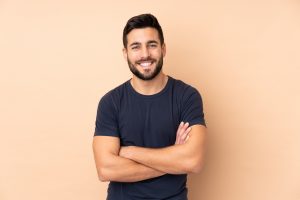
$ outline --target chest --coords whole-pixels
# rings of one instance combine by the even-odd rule
[[[120,133],[121,145],[126,146],[132,145],[139,146],[156,148],[161,147],[169,146],[174,144],[176,139],[176,133],[179,122],[180,113],[177,105],[171,97],[164,97],[166,98],[152,99],[136,99],[132,98],[124,99],[121,103],[119,115],[118,120]]]

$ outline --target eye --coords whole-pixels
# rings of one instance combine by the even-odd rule
[[[157,46],[157,44],[150,44],[149,46],[152,48],[156,48]]]
[[[131,50],[132,48],[132,50],[136,50],[140,47],[136,46],[132,46]]]

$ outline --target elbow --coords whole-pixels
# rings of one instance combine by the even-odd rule
[[[107,182],[110,181],[103,176],[99,175],[98,178],[100,182]]]
[[[196,174],[201,172],[203,168],[203,167],[202,163],[200,163],[194,166],[190,169],[190,173],[196,173]]]
[[[110,181],[107,174],[105,169],[103,167],[99,168],[101,167],[97,168],[98,177],[99,181],[103,182],[107,182]]]
[[[187,166],[187,170],[185,170],[189,173],[196,173],[196,174],[201,172],[203,168],[203,160],[201,159],[192,159],[188,162]]]

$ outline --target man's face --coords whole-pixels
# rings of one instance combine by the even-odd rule
[[[147,28],[133,29],[127,36],[127,41],[128,41],[126,49],[124,47],[123,52],[125,59],[127,59],[128,64],[131,71],[134,75],[143,80],[151,80],[157,76],[160,72],[162,68],[163,64],[163,58],[165,55],[166,50],[165,48],[165,44],[161,45],[158,32],[155,28]]]

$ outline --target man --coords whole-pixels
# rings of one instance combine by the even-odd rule
[[[132,78],[104,95],[99,102],[93,145],[94,156],[99,179],[103,181],[110,181],[107,198],[109,200],[135,200],[149,199],[187,200],[186,182],[188,173],[196,173],[200,171],[203,164],[203,160],[206,130],[201,97],[199,93],[195,88],[164,74],[162,70],[163,61],[166,51],[162,29],[155,17],[150,14],[143,14],[129,19],[123,31],[123,53],[133,74]]]

